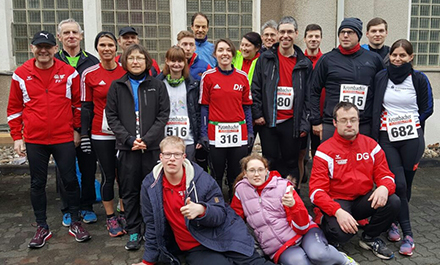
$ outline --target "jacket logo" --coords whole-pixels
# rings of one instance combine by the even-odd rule
[[[369,154],[367,153],[357,153],[356,156],[356,160],[358,161],[363,160],[361,159],[368,160],[369,158]]]
[[[54,75],[55,83],[61,83],[63,80],[65,76],[65,74],[61,75],[56,74]]]
[[[234,85],[233,90],[236,91],[243,91],[243,85],[235,84]]]
[[[154,88],[150,88],[147,90],[148,92],[155,91],[157,90]]]
[[[342,165],[347,164],[348,159],[342,159],[340,155],[338,153],[335,157],[336,162],[338,165]]]
[[[32,76],[27,76],[26,82],[27,81],[33,80]]]
[[[105,81],[103,80],[102,79],[99,83],[99,85],[106,85]]]
[[[217,83],[214,87],[214,89],[221,89],[221,88]]]

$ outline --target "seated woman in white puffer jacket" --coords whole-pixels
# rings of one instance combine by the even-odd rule
[[[235,187],[235,194],[232,200],[231,207],[251,226],[264,253],[276,263],[288,265],[313,264],[358,264],[352,259],[329,244],[320,228],[312,220],[303,202],[294,189],[292,183],[285,179],[276,171],[268,171],[268,160],[257,154],[251,154],[241,160],[242,173],[237,177]]]

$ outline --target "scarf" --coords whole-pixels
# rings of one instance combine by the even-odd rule
[[[168,74],[167,76],[166,74],[166,79],[170,86],[172,87],[176,87],[180,85],[185,79],[182,75],[179,79],[172,79],[170,74]]]
[[[356,46],[349,50],[344,49],[340,44],[338,47],[338,48],[342,54],[346,55],[350,55],[355,53],[355,52],[359,51],[361,47],[360,48],[359,42]]]
[[[400,84],[411,74],[412,70],[412,64],[409,62],[398,66],[391,64],[388,65],[387,68],[389,79],[395,84]]]

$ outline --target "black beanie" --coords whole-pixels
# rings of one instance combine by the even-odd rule
[[[255,47],[260,48],[261,48],[262,42],[260,34],[259,34],[255,32],[248,32],[242,37],[245,38],[255,46]]]
[[[346,18],[342,21],[340,26],[338,30],[338,36],[342,30],[342,29],[347,28],[349,28],[353,30],[357,34],[359,42],[362,37],[362,30],[363,24],[361,20],[357,18],[349,17],[351,18]]]
[[[96,51],[97,49],[97,45],[98,47],[99,40],[103,35],[110,36],[112,36],[110,37],[114,40],[116,47],[117,45],[117,40],[115,36],[112,32],[102,31],[100,32],[99,32],[95,38],[95,42],[94,43]]]

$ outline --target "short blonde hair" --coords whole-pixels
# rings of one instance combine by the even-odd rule
[[[161,141],[159,145],[161,152],[163,152],[163,148],[164,150],[165,146],[170,145],[178,147],[180,147],[185,154],[185,149],[186,149],[184,141],[180,138],[176,136],[167,136]]]

